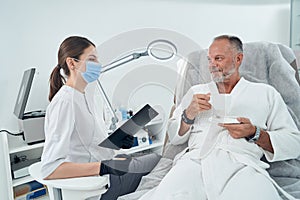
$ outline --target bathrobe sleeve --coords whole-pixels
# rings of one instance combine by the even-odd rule
[[[171,143],[175,145],[182,144],[188,141],[190,133],[191,128],[192,130],[192,125],[190,128],[183,136],[179,136],[179,134],[178,134],[181,124],[181,117],[183,110],[187,108],[191,102],[194,93],[192,87],[186,94],[183,98],[180,105],[176,108],[172,116],[169,120],[168,125],[168,132],[170,140]]]
[[[282,98],[280,94],[272,87],[269,97],[269,110],[270,110],[266,124],[268,128],[267,129],[268,134],[269,132],[271,142],[274,150],[273,154],[267,151],[263,151],[268,161],[272,162],[282,160],[292,159],[296,158],[300,156],[300,150],[299,152],[300,144],[300,133],[295,124],[291,116],[288,111],[287,107]]]

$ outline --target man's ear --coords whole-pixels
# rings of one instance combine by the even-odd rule
[[[236,58],[236,62],[240,65],[241,65],[243,58],[243,53],[239,53]]]
[[[75,60],[73,58],[67,57],[66,61],[67,67],[68,65],[69,70],[74,70],[75,68]]]

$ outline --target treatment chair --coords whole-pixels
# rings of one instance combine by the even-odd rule
[[[282,96],[287,106],[290,113],[299,129],[300,129],[300,84],[296,58],[292,50],[285,45],[266,42],[252,42],[244,44],[244,59],[240,69],[240,74],[246,79],[255,82],[260,82],[269,84],[276,88]],[[179,104],[183,96],[191,86],[201,83],[206,83],[211,81],[210,75],[208,69],[207,50],[200,51],[191,53],[187,58],[178,62],[179,67],[183,69],[179,75],[176,90],[176,102],[174,107]],[[177,154],[187,147],[187,143],[180,145],[173,145],[168,142],[168,133],[167,135],[162,158],[150,174],[142,178],[141,183],[135,192],[121,197],[117,200],[135,200],[160,183],[161,179],[165,176],[172,166],[172,161]],[[269,163],[270,167],[268,171],[273,179],[284,189],[290,194],[297,198],[300,198],[300,163],[299,159]]]
[[[48,180],[44,180],[41,175],[41,162],[33,163],[29,168],[29,172],[32,177],[37,181],[47,186],[49,196],[50,200],[83,200],[95,196],[99,196],[106,192],[107,188],[108,180],[108,176],[94,176],[86,177],[72,178],[64,179]]]

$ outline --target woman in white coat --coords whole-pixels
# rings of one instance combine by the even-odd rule
[[[97,146],[107,135],[104,129],[104,125],[100,120],[96,121],[93,102],[86,91],[88,84],[93,82],[98,79],[101,71],[101,66],[99,63],[95,45],[90,41],[83,37],[73,36],[65,39],[60,46],[58,53],[58,64],[53,70],[50,77],[50,90],[49,97],[50,103],[47,108],[45,122],[45,134],[46,138],[42,158],[42,174],[45,179],[52,179],[76,177],[110,174],[110,187],[106,193],[102,195],[101,199],[115,199],[119,196],[134,191],[143,175],[152,170],[159,158],[155,155],[151,155],[139,158],[140,167],[143,168],[143,173],[128,173],[128,166],[135,160],[128,156],[121,160],[111,160],[114,156],[113,150]],[[129,135],[122,141],[114,144],[121,148],[130,148],[133,144],[133,136]]]

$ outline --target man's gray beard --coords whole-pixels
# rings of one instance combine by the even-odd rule
[[[224,82],[225,78],[225,77],[223,74],[222,77],[214,77],[212,78],[215,83],[220,83]]]
[[[232,69],[227,72],[227,74],[222,74],[222,76],[220,77],[213,77],[212,75],[212,80],[216,83],[223,83],[225,79],[227,79],[234,74],[236,70],[235,70],[234,66]]]

